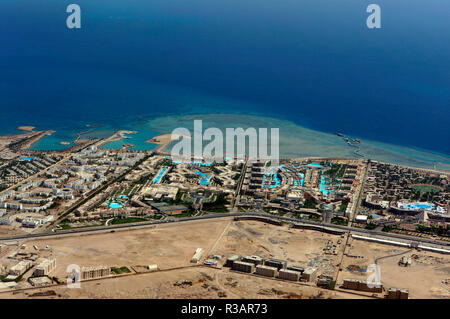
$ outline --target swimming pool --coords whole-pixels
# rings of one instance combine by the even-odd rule
[[[435,207],[435,205],[431,203],[423,202],[410,202],[408,203],[400,203],[399,202],[398,207],[402,209],[415,210],[433,210]]]
[[[201,176],[202,178],[199,183],[201,185],[210,185],[210,177],[206,174],[198,171],[194,173],[196,173],[196,174]]]
[[[304,186],[305,174],[301,173],[297,174],[301,177],[301,186],[303,187]]]
[[[196,165],[205,166],[211,166],[213,163],[204,162],[206,163],[200,162],[195,162],[179,161],[173,161],[173,163],[178,164]]]
[[[323,175],[321,176],[320,185],[320,192],[322,192],[322,194],[326,196],[328,195],[330,191],[329,190],[329,181],[327,177]]]
[[[159,183],[161,179],[167,170],[167,168],[165,167],[163,167],[155,178],[154,177],[153,183]]]
[[[122,204],[115,202],[113,202],[109,204],[109,207],[113,209],[117,209],[122,207]]]
[[[307,166],[311,167],[315,167],[319,168],[324,167],[319,163],[312,163]]]
[[[321,176],[320,191],[321,191],[323,195],[327,196],[328,195],[327,184],[327,183],[324,176]]]
[[[268,172],[264,178],[263,176],[263,181],[261,186],[262,188],[266,188],[267,187],[271,189],[272,188],[278,187],[281,183],[281,179],[279,177],[277,173],[276,173],[273,175],[272,175],[269,173]],[[270,184],[268,185],[266,185],[267,180],[268,181],[271,180]],[[273,176],[273,180],[271,177],[271,176]],[[266,177],[267,176],[269,177]]]

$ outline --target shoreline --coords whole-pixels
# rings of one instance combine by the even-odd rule
[[[152,138],[145,141],[147,143],[158,144],[159,146],[152,151],[159,152],[163,152],[166,147],[169,146],[172,141],[179,140],[181,137],[190,138],[190,137],[180,134],[174,134],[168,133],[170,134],[164,134],[153,137]],[[176,139],[172,139],[172,136],[176,137],[174,138]]]
[[[127,144],[132,144],[138,147],[142,151],[150,151],[163,152],[172,143],[170,130],[177,127],[184,127],[192,132],[193,119],[202,119],[204,130],[208,127],[217,127],[225,133],[225,127],[241,127],[245,129],[249,127],[265,127],[269,129],[278,127],[280,131],[280,158],[321,158],[325,155],[330,158],[369,159],[375,161],[406,167],[422,169],[431,171],[450,172],[450,157],[440,153],[398,145],[388,144],[383,142],[361,139],[359,148],[364,157],[358,157],[353,154],[354,148],[346,144],[341,137],[336,134],[318,131],[303,127],[290,121],[274,117],[255,115],[224,113],[219,114],[215,113],[197,114],[169,115],[146,119],[146,129],[154,131],[145,136],[145,130],[115,130],[110,128],[114,133],[106,137],[98,137],[102,139],[100,146],[106,149],[105,145],[114,141],[119,141],[126,138],[131,139]],[[136,134],[140,135],[137,139],[126,134]],[[355,139],[359,137],[345,134],[344,136]],[[139,129],[139,126],[127,125],[127,127]],[[155,148],[144,144],[157,144]],[[59,143],[63,141],[53,141],[50,143]],[[45,149],[37,149],[34,151],[45,151]],[[97,131],[91,129],[94,136]],[[203,146],[208,142],[204,141]]]
[[[25,136],[26,140],[22,142],[20,142],[16,145],[12,146],[13,147],[10,146],[11,149],[17,151],[24,151],[29,150],[29,148],[40,140],[47,136],[49,136],[55,133],[57,131],[53,130],[48,130],[46,131],[33,131],[29,132],[29,136]],[[16,137],[21,136],[21,134],[20,134],[13,136]]]
[[[192,114],[164,116],[149,120],[149,126],[158,131],[167,131],[171,128],[183,127],[193,132],[193,121],[197,119],[203,120],[203,127],[217,127],[225,134],[226,127],[241,127],[245,129],[249,127],[264,127],[268,129],[270,136],[270,128],[279,128],[280,144],[280,158],[321,157],[327,156],[332,157],[361,159],[354,154],[354,147],[349,146],[342,138],[335,133],[330,133],[313,130],[299,125],[294,122],[274,117],[254,115],[227,113],[210,113],[208,114]],[[399,145],[395,145],[361,138],[359,148],[364,158],[397,165],[444,171],[450,171],[450,156],[441,153],[431,152]],[[355,139],[360,137],[346,134],[346,136]]]
[[[119,141],[123,139],[126,139],[131,138],[125,134],[137,134],[138,132],[139,131],[124,130],[120,130],[118,131],[117,131],[113,134],[107,138],[103,139],[103,141],[97,146],[103,146],[106,144],[111,143],[109,142]]]

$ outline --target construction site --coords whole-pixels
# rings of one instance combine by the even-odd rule
[[[367,242],[350,238],[346,233],[331,234],[324,231],[296,228],[289,224],[276,225],[259,220],[236,220],[230,217],[211,221],[201,220],[131,229],[72,236],[63,234],[54,238],[32,240],[3,248],[0,259],[3,264],[7,257],[24,244],[28,247],[51,247],[51,249],[39,251],[39,257],[57,261],[50,277],[55,280],[44,287],[32,286],[28,281],[18,281],[14,288],[0,290],[0,298],[300,298],[396,298],[406,297],[411,298],[449,298],[448,282],[450,267],[449,256],[435,253]],[[373,264],[378,264],[381,270],[381,288],[369,290],[361,288],[367,279],[367,268]],[[78,265],[83,273],[79,289],[68,289],[66,285],[70,265]]]

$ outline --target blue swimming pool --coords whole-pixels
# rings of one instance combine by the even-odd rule
[[[323,195],[327,196],[329,192],[328,191],[328,182],[325,176],[322,175],[321,177],[320,190],[321,191]]]
[[[166,166],[165,168],[164,166],[159,172],[157,176],[154,178],[153,183],[159,183],[161,179],[167,170]]]
[[[194,173],[196,173],[196,174],[201,176],[202,178],[199,183],[201,185],[210,185],[210,177],[206,174],[198,171]]]
[[[423,202],[411,202],[409,203],[405,203],[399,204],[399,207],[403,209],[416,210],[430,210],[435,208],[435,205],[431,203]]]
[[[205,166],[211,166],[213,163],[204,162],[206,163],[200,162],[195,162],[179,161],[173,161],[173,163],[178,164],[196,165]]]
[[[122,207],[122,204],[115,202],[113,202],[109,204],[109,207],[113,209],[117,209]]]
[[[304,185],[305,175],[302,173],[297,174],[301,177],[301,185],[303,188]]]
[[[264,178],[263,176],[263,181],[261,187],[264,188],[268,187],[269,188],[273,188],[278,187],[281,183],[281,179],[280,179],[278,174],[276,173],[273,175],[272,176],[269,172]],[[267,184],[270,179],[270,183],[268,186]]]

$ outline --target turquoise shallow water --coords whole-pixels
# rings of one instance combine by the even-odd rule
[[[135,127],[132,129],[140,129],[135,133],[125,134],[126,138],[119,140],[110,142],[104,145],[103,148],[108,149],[118,149],[122,148],[126,144],[132,144],[135,146],[128,148],[131,150],[143,151],[152,150],[159,145],[152,143],[145,142],[152,137],[159,135],[158,132],[152,130],[140,125],[139,127]]]
[[[359,158],[353,153],[354,148],[348,146],[342,138],[336,135],[305,128],[289,121],[270,117],[238,114],[197,114],[195,115],[169,116],[149,120],[148,124],[157,131],[168,133],[175,127],[185,127],[192,133],[194,120],[202,119],[203,123],[203,129],[214,127],[221,129],[223,133],[227,127],[236,128],[241,127],[245,129],[250,127],[259,128],[280,128],[280,157],[287,158],[314,157],[338,157]],[[436,153],[362,139],[360,147],[362,154],[371,159],[395,164],[418,167],[450,170],[450,157],[444,154]],[[170,152],[171,145],[165,150]]]
[[[353,152],[353,148],[348,146],[339,136],[302,127],[292,122],[276,118],[255,115],[233,114],[190,114],[186,115],[176,115],[157,117],[140,121],[134,124],[128,124],[121,127],[119,126],[115,129],[138,131],[138,134],[127,134],[128,138],[106,144],[104,148],[116,149],[121,148],[125,142],[136,145],[131,149],[140,150],[153,150],[157,144],[146,143],[147,140],[157,135],[171,133],[173,129],[182,127],[186,128],[193,134],[194,120],[203,120],[203,130],[212,127],[222,130],[224,137],[226,128],[236,128],[241,127],[245,129],[251,127],[258,128],[280,128],[280,157],[285,158],[314,157],[345,157],[358,158]],[[427,168],[435,168],[450,171],[450,157],[446,155],[437,153],[363,139],[360,145],[361,153],[365,154],[367,158],[395,164]],[[53,147],[60,147],[58,135],[44,138],[33,146],[34,150],[56,149]],[[99,129],[94,129],[87,135],[91,137],[105,137],[110,135],[115,131],[110,127],[103,127]],[[170,151],[172,144],[165,151]],[[204,142],[203,147],[208,143]]]

